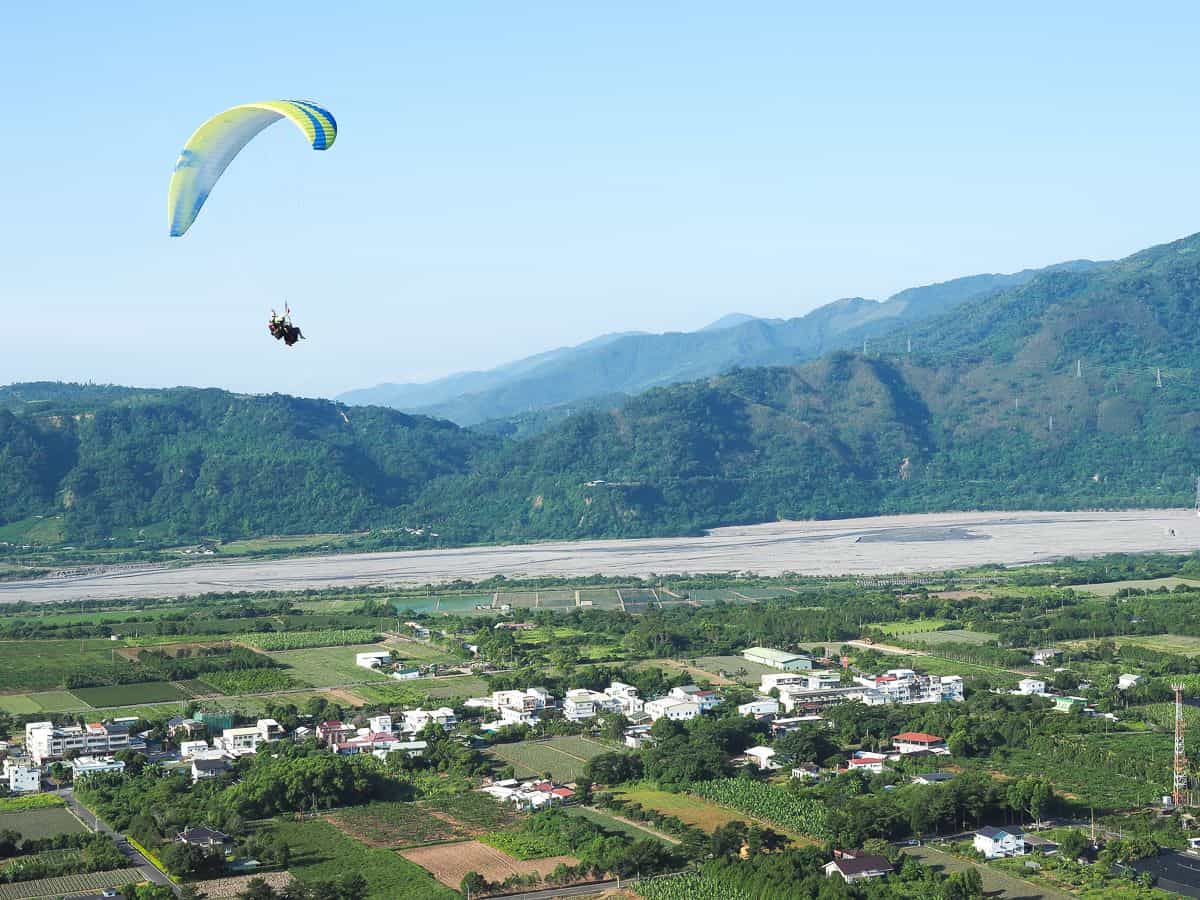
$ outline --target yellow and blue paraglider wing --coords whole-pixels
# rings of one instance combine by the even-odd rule
[[[185,145],[176,164],[168,192],[168,221],[171,236],[182,236],[194,221],[212,189],[234,157],[262,130],[282,118],[289,120],[303,132],[314,150],[326,150],[333,144],[337,133],[337,125],[332,115],[322,108],[306,101],[267,101],[234,107],[211,118],[197,129]]]

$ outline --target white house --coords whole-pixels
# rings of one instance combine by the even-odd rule
[[[671,689],[667,696],[679,702],[692,702],[698,704],[702,712],[711,710],[724,701],[716,691],[701,689],[695,685],[683,685]]]
[[[572,689],[565,692],[562,708],[563,717],[571,721],[578,721],[594,717],[599,712],[616,705],[611,697],[606,694],[586,689]]]
[[[1138,685],[1144,681],[1144,676],[1136,674],[1130,674],[1126,673],[1120,675],[1118,682],[1118,689],[1125,690]]]
[[[1018,682],[1018,687],[1012,692],[1017,695],[1038,696],[1046,694],[1046,681],[1032,678],[1025,678]]]
[[[209,746],[208,742],[204,740],[195,740],[191,741],[183,741],[180,745],[180,755],[182,759],[189,759],[208,750]]]
[[[120,773],[124,771],[125,763],[110,757],[81,756],[69,762],[74,779],[97,774]]]
[[[604,691],[619,708],[621,713],[627,716],[631,716],[641,713],[644,708],[644,701],[640,698],[636,687],[614,680]]]
[[[701,707],[699,703],[689,701],[683,702],[669,696],[649,701],[645,704],[645,711],[654,722],[663,717],[677,721],[684,721],[696,718],[701,714]]]
[[[191,763],[191,776],[194,783],[204,779],[214,778],[229,771],[231,767],[229,761],[224,757],[194,757]]]
[[[851,771],[863,771],[875,774],[880,774],[885,770],[887,758],[885,754],[866,751],[856,751],[848,761],[847,768]]]
[[[404,720],[401,730],[406,733],[415,734],[424,729],[430,722],[434,722],[449,731],[457,722],[453,709],[448,707],[442,707],[428,711],[420,709],[412,710],[403,712]]]
[[[394,731],[393,724],[393,717],[389,714],[380,714],[369,719],[369,731],[372,733],[391,733]]]
[[[57,726],[50,722],[26,723],[25,748],[35,763],[41,764],[48,759],[60,759],[70,752],[91,755],[109,753],[128,748],[130,744],[129,726],[116,723],[89,723],[83,726]]]
[[[357,666],[369,669],[373,669],[383,666],[390,665],[392,658],[390,651],[371,651],[367,652],[357,653],[355,658]]]
[[[15,794],[35,792],[39,791],[41,786],[41,770],[28,759],[11,757],[5,757],[3,764],[3,778],[8,787],[9,791]]]
[[[623,736],[625,746],[635,750],[642,748],[654,742],[650,734],[651,726],[647,725],[637,725],[626,729]]]
[[[413,667],[402,667],[396,669],[390,673],[390,677],[394,680],[402,681],[418,679],[421,675],[420,669]]]
[[[999,828],[989,826],[978,829],[974,834],[973,845],[975,850],[979,852],[987,859],[992,859],[1024,855],[1026,851],[1023,832],[1016,828]]]
[[[942,754],[947,753],[945,739],[939,736],[921,732],[904,732],[895,736],[893,740],[893,747],[896,752],[902,755],[925,751]]]
[[[773,748],[762,746],[756,746],[745,751],[745,755],[756,763],[759,769],[768,771],[781,769],[780,764],[774,761],[773,757],[777,754]]]
[[[256,752],[260,744],[266,740],[261,729],[257,725],[224,729],[221,735],[213,740],[215,746],[232,756],[238,756]]]
[[[779,701],[773,698],[765,697],[760,697],[750,702],[738,705],[737,709],[740,716],[751,716],[756,718],[777,715],[781,709]]]
[[[803,781],[820,781],[820,769],[816,764],[806,763],[791,768],[791,777]]]

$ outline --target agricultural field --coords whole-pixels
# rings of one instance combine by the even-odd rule
[[[383,642],[382,646],[375,649],[382,649],[395,650],[403,661],[416,661],[422,663],[461,661],[442,648],[403,638],[391,638]]]
[[[385,683],[390,680],[384,674],[357,666],[354,661],[356,653],[376,651],[380,649],[379,644],[366,644],[270,652],[268,656],[287,668],[289,672],[298,682],[316,687],[326,687],[359,682],[378,682]]]
[[[875,624],[871,627],[889,637],[899,637],[921,632],[936,632],[951,622],[946,619],[919,619],[913,620]]]
[[[0,641],[0,683],[6,691],[21,692],[58,689],[62,687],[68,674],[82,669],[105,673],[110,672],[115,665],[126,665],[124,660],[114,660],[114,652],[121,644],[105,639],[84,639],[78,640]]]
[[[824,839],[829,836],[827,826],[827,808],[823,802],[799,795],[777,785],[737,778],[724,778],[695,783],[691,788],[700,796],[724,806],[730,807],[771,825],[795,837]]]
[[[330,814],[327,818],[343,832],[373,847],[400,848],[418,846],[422,844],[466,839],[506,827],[522,819],[523,815],[510,806],[499,803],[489,796],[474,791],[416,802],[384,802],[349,808]]]
[[[438,880],[456,891],[464,876],[471,871],[478,872],[490,881],[501,881],[515,874],[523,875],[535,872],[545,876],[560,864],[577,865],[578,859],[568,856],[557,856],[528,861],[519,860],[478,840],[458,843],[436,845],[401,851],[400,855],[431,873]]]
[[[698,873],[682,873],[675,875],[647,879],[637,882],[635,889],[636,895],[647,900],[752,900],[749,894],[740,892],[732,893],[729,885],[719,884]]]
[[[360,628],[328,629],[309,631],[271,632],[257,632],[235,635],[232,639],[242,644],[259,650],[278,651],[322,647],[368,644],[378,640],[379,635],[370,629]]]
[[[29,900],[35,898],[58,897],[98,891],[108,888],[118,888],[127,884],[144,882],[144,877],[137,868],[126,868],[108,871],[64,876],[6,884],[0,884],[0,900]]]
[[[537,609],[561,609],[574,608],[576,604],[574,590],[549,590],[537,592]]]
[[[997,667],[957,661],[935,655],[936,650],[932,650],[930,655],[891,657],[894,666],[906,666],[922,673],[940,676],[947,675],[959,675],[965,678],[976,677],[986,678],[996,687],[1014,687],[1023,676],[1016,672]]]
[[[1145,635],[1125,636],[1106,638],[1118,646],[1127,645],[1137,646],[1150,650],[1188,656],[1200,655],[1200,637],[1184,635],[1163,634],[1159,635]]]
[[[647,786],[639,786],[614,790],[614,795],[626,801],[639,803],[644,808],[654,810],[664,815],[673,816],[688,824],[710,832],[733,821],[746,821],[748,817],[733,810],[708,801],[694,795],[674,793]]]
[[[1139,715],[1147,722],[1163,729],[1174,729],[1175,709],[1173,702],[1163,702],[1130,708],[1127,713]],[[1183,708],[1185,725],[1189,733],[1195,733],[1195,729],[1200,729],[1200,708],[1186,703]]]
[[[577,591],[580,606],[602,609],[620,609],[621,605],[620,599],[616,589],[610,588],[582,588]]]
[[[95,707],[105,707],[180,701],[188,699],[188,695],[170,682],[146,682],[140,683],[74,689],[71,693],[88,705]]]
[[[297,686],[296,681],[285,671],[273,668],[261,668],[207,673],[198,680],[209,687],[208,693],[216,692],[228,695],[253,694],[288,690]]]
[[[537,592],[531,591],[515,591],[513,592],[502,592],[497,594],[492,605],[498,608],[507,605],[517,609],[533,609],[537,600]]]
[[[441,885],[423,869],[390,850],[371,848],[345,835],[332,825],[320,819],[311,819],[303,821],[276,820],[269,826],[278,838],[287,843],[291,851],[290,873],[301,882],[333,880],[351,872],[361,874],[369,884],[365,900],[395,900],[402,897],[406,900],[457,900],[460,894]]]
[[[974,644],[983,644],[998,640],[999,636],[993,633],[962,629],[946,629],[948,630],[910,632],[903,635],[906,642],[924,644],[936,648],[936,644],[947,643]]]
[[[0,832],[10,830],[18,832],[23,839],[30,838],[38,839],[65,833],[81,833],[88,829],[69,811],[63,805],[39,809],[33,809],[17,812],[0,812]]]
[[[64,691],[50,691],[30,694],[0,695],[0,710],[16,715],[31,715],[88,709],[89,705],[70,692]]]
[[[1070,900],[1074,895],[1032,883],[1000,871],[994,867],[965,860],[926,844],[919,847],[906,847],[903,852],[914,857],[924,864],[949,873],[965,870],[973,866],[979,870],[983,879],[984,895],[999,900]]]
[[[586,762],[596,755],[615,749],[614,745],[581,736],[561,736],[542,741],[527,741],[494,745],[490,752],[504,762],[512,765],[517,778],[540,776],[548,772],[556,781],[572,782],[581,776]]]
[[[1200,588],[1200,580],[1175,577],[1165,577],[1152,579],[1120,581],[1114,582],[1073,585],[1063,585],[1079,593],[1085,593],[1103,597],[1110,597],[1122,590],[1129,589],[1148,591],[1155,591],[1164,588],[1172,590],[1180,586]]]

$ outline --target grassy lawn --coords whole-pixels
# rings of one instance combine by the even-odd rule
[[[779,673],[783,670],[753,662],[739,656],[712,656],[696,658],[695,663],[696,667],[713,675],[718,675],[721,671],[725,671],[727,677],[746,685],[757,686],[761,684],[761,678],[762,674]]]
[[[189,696],[170,682],[148,682],[143,683],[75,689],[71,692],[85,703],[95,707],[132,705],[185,700]]]
[[[520,778],[536,776],[549,772],[556,781],[571,782],[580,777],[587,761],[598,754],[611,751],[615,746],[580,736],[562,736],[543,741],[496,744],[491,751],[494,755],[505,762],[513,765],[516,776]]]
[[[914,632],[904,634],[905,640],[935,646],[942,643],[984,644],[998,639],[998,635],[991,633],[962,629],[949,629],[938,631]]]
[[[1158,635],[1119,637],[1109,638],[1118,646],[1127,644],[1151,650],[1189,656],[1200,655],[1200,637],[1183,635],[1164,634]]]
[[[635,787],[613,791],[615,795],[628,801],[638,803],[645,808],[655,810],[665,815],[673,816],[688,824],[710,832],[732,821],[747,821],[749,817],[695,796],[668,792],[649,787]]]
[[[79,833],[87,830],[80,821],[64,807],[29,810],[20,812],[0,813],[0,831],[11,830],[19,832],[23,838],[42,838],[65,833]]]
[[[6,690],[21,691],[54,690],[64,685],[67,674],[81,670],[106,674],[112,671],[114,666],[127,666],[127,662],[119,657],[114,661],[112,652],[121,645],[103,638],[77,640],[7,641],[0,642],[0,683]]]
[[[270,827],[291,849],[290,873],[302,882],[324,881],[336,879],[348,873],[360,873],[368,882],[367,900],[455,900],[461,895],[441,885],[423,869],[389,850],[371,848],[345,835],[333,826],[323,820],[309,820],[301,822],[277,820]]]
[[[570,806],[564,808],[568,814],[586,819],[608,830],[624,833],[636,840],[651,838],[666,844],[678,843],[677,839],[672,838],[655,829],[651,826],[639,827],[618,820],[608,813],[601,810],[578,806]]]
[[[973,866],[979,870],[983,879],[984,895],[1011,900],[1070,900],[1071,894],[1038,885],[1013,876],[981,863],[970,862],[929,846],[905,848],[903,852],[915,857],[924,864],[949,872],[961,871]]]
[[[297,681],[316,687],[326,687],[358,682],[376,682],[385,683],[390,680],[386,675],[357,666],[354,659],[357,653],[380,651],[380,645],[375,644],[314,648],[273,652],[267,654],[278,663],[285,665]]]

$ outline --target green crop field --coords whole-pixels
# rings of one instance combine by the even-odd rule
[[[556,781],[572,782],[579,778],[587,761],[598,754],[616,749],[613,745],[580,736],[553,737],[545,741],[508,743],[495,745],[491,751],[495,756],[514,767],[516,776],[520,778],[536,776],[549,772]]]
[[[499,803],[489,796],[473,791],[416,802],[382,802],[344,809],[331,815],[330,820],[343,832],[371,846],[402,848],[444,841],[465,839],[507,827],[525,817],[509,805]]]
[[[28,695],[29,699],[36,704],[41,712],[57,712],[88,709],[91,705],[72,692],[64,691],[51,691]]]
[[[68,673],[83,670],[105,674],[117,667],[129,665],[125,660],[114,656],[113,651],[123,645],[104,639],[86,639],[82,640],[10,641],[0,642],[0,683],[5,690],[22,691],[53,690],[63,686]]]
[[[144,881],[144,876],[134,867],[107,871],[61,876],[15,883],[0,884],[0,900],[30,900],[36,898],[59,897],[97,891],[109,888],[119,888],[125,885]]]
[[[147,682],[141,683],[76,689],[71,692],[87,704],[96,707],[110,707],[186,700],[188,695],[170,682]]]
[[[286,671],[272,668],[257,668],[240,670],[206,673],[200,680],[201,684],[210,686],[207,693],[216,692],[231,695],[262,693],[287,690],[298,686],[296,681]]]
[[[1200,637],[1184,635],[1163,634],[1160,635],[1117,637],[1107,639],[1119,645],[1127,644],[1141,647],[1150,650],[1190,656],[1200,655]]]
[[[41,707],[30,695],[20,694],[0,695],[0,710],[11,715],[35,715],[42,711]]]
[[[368,888],[365,900],[456,900],[460,895],[437,882],[429,873],[390,850],[371,848],[343,833],[325,821],[315,819],[301,822],[279,820],[272,823],[271,828],[279,839],[287,844],[291,852],[290,873],[302,882],[334,880],[349,872],[359,873],[367,880]]]
[[[79,833],[87,830],[83,824],[63,806],[40,809],[33,809],[25,811],[0,813],[0,831],[11,830],[18,832],[24,838],[33,838],[38,839],[65,833]]]
[[[950,623],[945,619],[922,619],[916,620],[883,623],[870,626],[890,637],[903,636],[921,632],[931,632],[936,631]]]
[[[392,639],[377,649],[395,650],[403,661],[434,662],[444,662],[455,661],[456,657],[440,647],[432,646],[414,640]]]
[[[358,682],[388,682],[388,677],[382,673],[357,666],[355,662],[355,654],[380,650],[380,644],[365,644],[272,652],[268,654],[272,659],[288,668],[289,673],[302,683],[317,687],[327,687]]]

